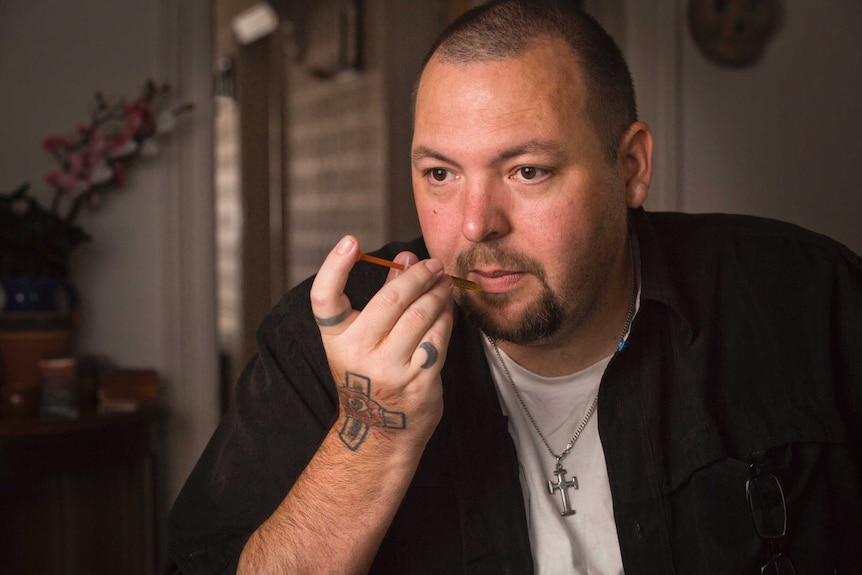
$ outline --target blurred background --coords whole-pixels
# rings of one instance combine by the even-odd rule
[[[0,195],[29,182],[29,194],[50,206],[55,189],[44,179],[58,163],[43,147],[45,137],[73,132],[91,116],[96,91],[113,98],[136,98],[147,79],[168,83],[173,101],[195,105],[124,176],[123,184],[103,193],[98,206],[84,208],[76,221],[93,239],[73,249],[67,274],[79,297],[73,355],[103,358],[125,370],[152,370],[158,381],[158,415],[146,419],[148,436],[143,465],[80,480],[61,469],[28,497],[46,497],[51,504],[39,513],[49,527],[26,537],[45,552],[34,573],[97,573],[102,567],[90,558],[124,530],[111,528],[117,517],[86,512],[78,501],[109,493],[125,502],[123,510],[143,522],[117,560],[136,565],[121,572],[153,573],[161,559],[165,514],[228,403],[233,382],[254,350],[254,330],[284,291],[314,272],[330,248],[345,232],[357,235],[364,250],[419,234],[410,184],[411,94],[422,56],[444,26],[474,3],[467,0],[146,0],[0,0]],[[856,186],[862,139],[862,36],[862,3],[839,0],[709,0],[586,0],[581,4],[615,35],[632,67],[642,116],[656,136],[656,172],[646,209],[746,213],[787,220],[830,236],[862,253],[862,196]],[[1,442],[31,433],[0,418]],[[23,554],[0,539],[0,564]],[[23,510],[0,497],[0,516]],[[0,458],[0,481],[13,475]],[[6,536],[18,529],[7,521]]]

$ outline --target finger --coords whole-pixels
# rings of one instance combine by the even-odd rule
[[[453,315],[450,301],[423,337],[422,341],[417,347],[411,359],[411,365],[417,366],[422,370],[431,370],[439,373],[445,361],[448,344],[453,326]]]
[[[386,282],[388,282],[402,274],[411,266],[418,262],[418,257],[411,252],[407,251],[398,253],[393,261],[405,267],[403,270],[392,268],[387,275]]]
[[[351,236],[345,236],[330,252],[324,261],[313,282],[310,293],[312,311],[318,326],[322,334],[341,333],[349,324],[348,320],[354,315],[350,302],[344,292],[345,287],[349,273],[357,259],[359,248],[357,240]]]
[[[396,279],[385,284],[371,299],[354,324],[356,330],[372,341],[379,341],[384,339],[415,300],[433,288],[439,279],[443,277],[442,264],[437,260],[426,260],[420,265],[413,265]],[[406,357],[412,354],[412,348],[419,343],[417,339],[412,345],[410,353]],[[424,333],[428,326],[424,326],[419,334]],[[435,310],[433,316],[438,315]]]
[[[423,341],[427,339],[427,334],[440,319],[441,315],[451,314],[451,310],[447,312],[452,294],[453,286],[449,276],[443,275],[433,287],[419,297],[406,308],[390,331],[388,345],[396,356],[405,358],[404,362],[413,363],[412,356]],[[439,354],[439,342],[432,342],[436,346]]]

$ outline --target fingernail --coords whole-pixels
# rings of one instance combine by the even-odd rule
[[[436,274],[442,272],[443,268],[442,264],[439,260],[432,259],[424,261],[424,265],[433,273]]]
[[[409,268],[410,264],[410,256],[407,254],[400,254],[395,260],[396,263],[403,265],[405,270]]]
[[[351,249],[354,244],[354,240],[351,236],[347,236],[341,240],[336,249],[336,251],[339,255],[343,255],[347,253]]]

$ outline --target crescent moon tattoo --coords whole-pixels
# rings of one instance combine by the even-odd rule
[[[427,369],[433,366],[437,361],[439,353],[435,346],[431,343],[427,341],[420,343],[419,348],[423,349],[426,352],[427,356],[426,360],[420,367],[424,369]]]

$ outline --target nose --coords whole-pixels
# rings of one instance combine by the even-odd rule
[[[496,239],[509,233],[511,228],[507,195],[503,186],[494,186],[490,181],[474,180],[465,187],[462,210],[462,234],[468,241],[476,243]]]

